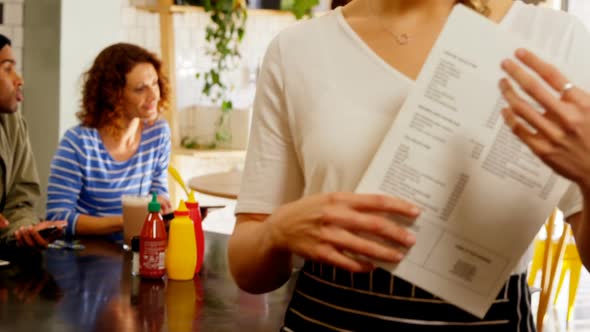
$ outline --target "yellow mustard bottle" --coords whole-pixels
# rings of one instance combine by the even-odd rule
[[[170,221],[168,244],[166,255],[166,266],[168,278],[172,280],[190,280],[194,277],[197,260],[196,255],[196,243],[193,223],[189,216],[189,212],[184,201],[181,200],[178,208],[174,213],[175,218]]]

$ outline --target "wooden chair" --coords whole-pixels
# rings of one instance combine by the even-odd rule
[[[537,275],[541,273],[545,262],[544,258],[545,252],[545,246],[546,242],[544,238],[537,237],[534,242],[534,252],[531,265],[528,274],[528,285],[536,291],[541,290],[534,287],[537,279]],[[547,221],[544,225],[545,233],[547,233],[548,223]]]
[[[554,242],[552,236],[555,229],[555,221],[558,210],[555,209],[545,224],[545,228],[547,232],[547,238],[535,244],[535,256],[533,259],[533,267],[541,265],[541,276],[540,295],[537,316],[537,331],[542,332],[545,315],[547,311],[550,300],[555,295],[554,283],[556,274],[563,258],[566,245],[569,234],[569,225],[565,223],[562,233],[557,242]],[[529,277],[529,285],[534,283],[534,275]],[[537,262],[540,258],[542,263]]]
[[[568,324],[571,319],[573,314],[573,308],[575,301],[582,268],[582,263],[576,245],[574,241],[567,241],[565,248],[560,275],[553,304],[556,305],[562,285],[566,274],[569,272],[569,279],[568,306],[566,320]],[[568,226],[568,236],[570,240],[573,235],[571,230]]]

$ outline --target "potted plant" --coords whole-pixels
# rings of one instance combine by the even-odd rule
[[[225,81],[225,75],[234,68],[241,56],[239,47],[245,33],[245,27],[248,15],[246,0],[183,0],[186,4],[203,6],[211,21],[206,28],[205,38],[208,43],[206,54],[211,58],[213,65],[209,70],[197,74],[197,78],[203,80],[202,94],[210,99],[220,110],[220,114],[215,124],[214,139],[208,142],[199,142],[190,138],[183,138],[182,146],[189,148],[207,148],[230,147],[232,139],[232,132],[230,122],[230,114],[234,106],[229,96],[230,88]],[[311,16],[313,7],[319,4],[319,0],[281,0],[281,8],[292,11],[297,19]]]
[[[210,17],[210,21],[206,28],[205,38],[208,44],[206,54],[211,58],[213,66],[206,71],[197,74],[197,78],[203,80],[202,94],[219,107],[221,111],[215,125],[215,137],[211,142],[207,142],[205,146],[201,143],[188,139],[183,142],[184,147],[204,147],[209,148],[226,147],[230,145],[232,137],[229,119],[233,104],[229,95],[229,87],[225,80],[225,74],[234,68],[237,61],[241,56],[239,46],[245,33],[245,26],[247,18],[247,6],[245,0],[184,0],[193,5],[202,5]]]

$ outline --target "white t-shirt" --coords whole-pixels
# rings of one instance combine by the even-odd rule
[[[241,189],[235,213],[260,213],[269,214],[282,205],[308,195],[321,192],[354,191],[383,138],[395,119],[406,97],[415,82],[392,67],[371,50],[351,28],[339,8],[326,15],[300,23],[281,32],[269,46],[259,78],[250,139]],[[574,82],[590,90],[590,68],[584,64],[590,57],[590,35],[581,23],[566,13],[525,4],[517,1],[500,24],[505,29],[534,44],[558,60],[587,72],[584,82]],[[560,204],[560,208],[568,216],[582,209],[582,200],[576,185],[572,185]],[[525,256],[517,271],[524,271],[529,258]]]

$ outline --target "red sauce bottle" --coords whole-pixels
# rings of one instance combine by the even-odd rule
[[[146,278],[161,278],[166,274],[165,261],[165,252],[167,245],[167,236],[163,219],[160,212],[161,208],[160,203],[158,203],[156,194],[154,191],[152,200],[148,205],[148,213],[143,225],[140,237],[140,276]]]
[[[202,225],[202,219],[200,211],[199,203],[195,199],[194,195],[194,191],[191,190],[189,196],[189,200],[185,202],[186,206],[189,211],[189,218],[193,221],[195,236],[197,251],[197,262],[195,271],[195,275],[199,273],[203,264],[205,243],[203,230]]]

